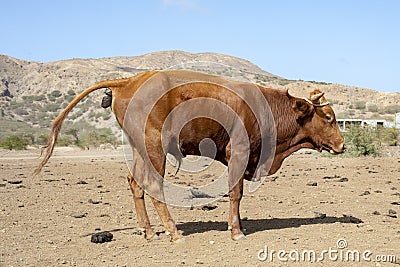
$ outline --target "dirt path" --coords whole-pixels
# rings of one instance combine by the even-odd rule
[[[226,266],[399,266],[400,262],[400,157],[364,158],[329,158],[316,154],[299,153],[289,158],[279,172],[267,180],[255,193],[249,193],[246,186],[241,208],[243,225],[247,230],[247,241],[233,242],[227,229],[228,199],[222,198],[208,207],[182,208],[171,207],[171,212],[179,228],[186,236],[187,244],[178,245],[170,243],[151,204],[147,199],[149,216],[160,236],[160,241],[148,242],[139,233],[130,191],[126,179],[127,168],[121,151],[96,151],[58,150],[40,175],[34,178],[30,175],[38,162],[36,152],[9,153],[3,152],[0,157],[0,266]],[[197,184],[200,179],[213,179],[224,169],[220,166],[214,166],[198,176],[180,172],[175,182],[185,185]],[[113,242],[99,244],[90,243],[91,233],[110,230],[114,236]],[[397,263],[377,262],[377,258],[391,260],[391,254],[397,257]],[[323,258],[322,262],[311,263],[307,257],[313,257],[314,250],[316,259]]]

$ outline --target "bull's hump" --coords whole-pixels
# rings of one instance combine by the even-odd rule
[[[241,85],[247,84],[247,83],[231,80],[221,76],[218,76],[196,71],[186,70],[165,70],[161,72],[167,76],[172,86],[176,86],[181,85],[185,83],[189,83],[204,82],[212,83],[227,87],[237,87]]]

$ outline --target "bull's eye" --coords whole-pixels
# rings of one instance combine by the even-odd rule
[[[330,114],[326,114],[326,116],[325,116],[328,122],[332,122],[332,116]]]

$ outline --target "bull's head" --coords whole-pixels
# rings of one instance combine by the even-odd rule
[[[315,149],[319,151],[325,150],[333,154],[343,153],[345,150],[344,140],[337,123],[334,112],[325,98],[324,93],[317,89],[310,93],[310,98],[299,99],[295,99],[293,107],[298,116],[298,120],[301,126],[301,131],[306,139],[313,144]]]

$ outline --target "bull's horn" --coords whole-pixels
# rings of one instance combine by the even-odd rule
[[[323,92],[316,94],[312,96],[311,97],[311,101],[316,102],[324,95],[324,92]]]

